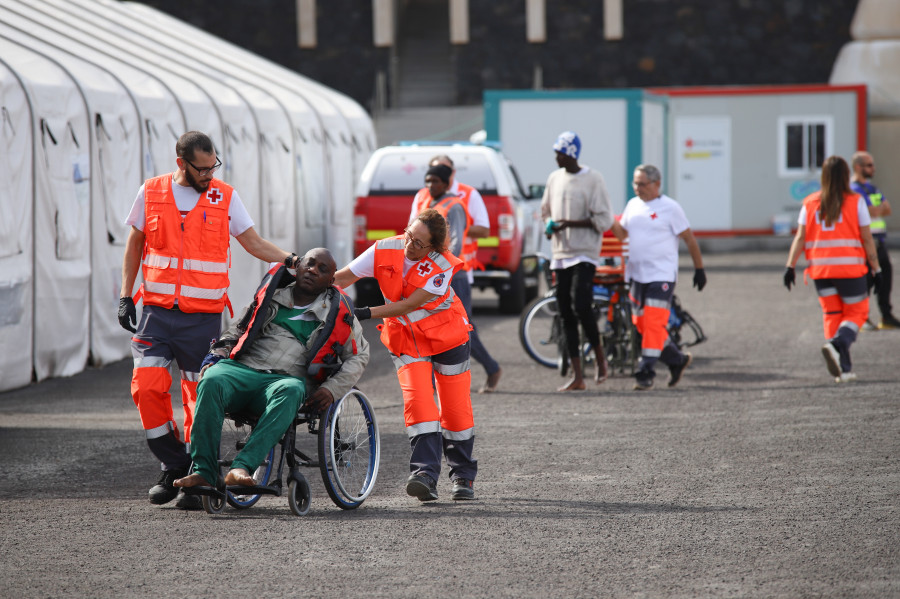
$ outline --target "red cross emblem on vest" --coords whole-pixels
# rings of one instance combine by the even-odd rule
[[[430,262],[423,262],[418,265],[418,271],[421,277],[426,277],[429,275],[432,270],[432,266]]]
[[[207,193],[207,197],[210,203],[214,205],[218,204],[223,198],[222,194],[221,194],[217,188],[210,188]]]

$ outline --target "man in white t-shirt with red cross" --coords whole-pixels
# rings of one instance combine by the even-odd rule
[[[656,362],[661,360],[670,370],[669,387],[676,386],[692,359],[691,354],[682,352],[669,338],[667,328],[673,294],[678,272],[678,247],[680,238],[687,246],[695,268],[693,283],[699,292],[707,283],[700,249],[683,209],[675,200],[660,192],[661,178],[659,169],[654,166],[641,164],[634,170],[633,187],[637,196],[629,200],[619,221],[614,221],[612,231],[621,240],[629,239],[629,252],[626,264],[625,278],[630,282],[630,297],[632,304],[632,318],[641,336],[641,358],[634,386],[635,391],[652,389]]]

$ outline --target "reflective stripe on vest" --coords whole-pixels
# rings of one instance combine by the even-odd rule
[[[448,252],[441,253],[431,252],[403,275],[404,255],[402,236],[377,241],[375,247],[375,276],[387,304],[397,302],[410,296],[416,290],[424,287],[427,281],[440,272],[445,276],[446,292],[404,316],[384,318],[381,340],[393,355],[435,355],[467,341],[469,325],[465,318],[465,312],[450,286],[450,279],[462,265],[460,260]],[[442,320],[428,322],[436,317]],[[433,328],[437,324],[440,332]]]
[[[821,192],[815,192],[803,200],[806,211],[806,240],[804,249],[810,277],[814,279],[835,278],[853,278],[865,275],[867,270],[865,253],[859,235],[859,225],[857,209],[859,197],[856,193],[845,194],[838,220],[827,227],[820,216],[821,204]]]
[[[182,218],[176,205],[172,191],[172,175],[168,174],[147,180],[144,186],[145,210],[145,240],[142,263],[143,285],[143,300],[145,304],[171,308],[177,301],[180,311],[187,312],[220,313],[228,303],[227,298],[230,236],[228,214],[233,188],[218,179],[212,179],[206,192],[201,195],[195,207]]]

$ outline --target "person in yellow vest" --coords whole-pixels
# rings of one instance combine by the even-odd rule
[[[875,163],[873,157],[868,152],[860,151],[853,154],[851,161],[853,172],[851,180],[851,189],[862,196],[866,203],[871,219],[871,231],[876,247],[879,263],[882,269],[882,285],[876,296],[881,318],[878,329],[893,329],[900,328],[900,321],[892,313],[892,308],[890,299],[892,283],[892,266],[886,242],[886,217],[892,214],[891,205],[881,192],[871,181],[875,171]]]
[[[259,236],[236,190],[212,175],[221,165],[209,136],[192,130],[181,136],[176,143],[176,171],[147,180],[140,188],[125,223],[131,226],[124,253],[118,317],[121,326],[134,334],[131,345],[134,360],[131,393],[139,412],[150,450],[161,462],[162,472],[149,493],[149,502],[162,505],[176,498],[178,491],[173,485],[174,481],[187,475],[190,464],[190,434],[200,368],[211,342],[219,337],[222,311],[229,304],[226,292],[229,285],[230,236],[234,236],[250,254],[266,262],[281,262],[293,267],[297,257]],[[169,364],[175,359],[180,369],[184,422],[183,437],[171,409]],[[200,509],[198,497],[181,495],[175,505],[184,509]],[[134,284],[140,269],[144,281],[133,298]],[[143,309],[139,323],[134,302],[143,298]]]
[[[838,156],[830,156],[823,163],[821,177],[821,190],[805,197],[798,219],[798,229],[790,248],[783,281],[789,292],[795,281],[795,266],[802,250],[808,263],[808,276],[813,279],[822,309],[826,342],[821,349],[829,373],[838,383],[856,380],[857,376],[852,370],[850,348],[868,315],[867,262],[871,267],[877,292],[882,282],[882,274],[870,228],[870,216],[864,199],[850,190],[850,170],[845,160]]]
[[[439,178],[448,173],[442,168],[432,174],[432,183],[419,191],[413,201],[409,222],[413,222],[418,214],[425,208],[435,207],[447,217],[446,208],[450,206],[449,198],[440,198],[441,194],[457,198],[464,213],[464,228],[461,239],[457,243],[454,237],[455,223],[450,223],[451,235],[450,251],[463,260],[463,269],[454,276],[450,284],[465,307],[472,329],[470,334],[471,356],[486,370],[487,378],[478,393],[490,393],[495,391],[502,375],[502,369],[482,343],[472,316],[472,285],[474,281],[473,270],[481,266],[477,259],[477,239],[489,236],[489,218],[483,199],[477,189],[459,182],[455,180],[455,167],[448,155],[438,155],[429,160],[429,169],[442,166],[449,170],[449,176],[445,179]],[[449,213],[454,217],[459,210],[455,209]]]
[[[446,458],[452,483],[451,498],[455,500],[475,499],[473,484],[477,471],[477,461],[472,457],[474,444],[474,422],[470,395],[469,340],[470,325],[464,308],[450,285],[451,278],[462,266],[462,262],[447,249],[448,227],[446,219],[436,209],[425,209],[407,228],[404,234],[380,240],[335,274],[335,284],[345,288],[363,277],[375,277],[385,300],[384,306],[355,308],[356,319],[383,318],[380,339],[390,353],[396,369],[404,401],[404,417],[411,448],[410,473],[406,486],[406,493],[422,501],[437,501],[442,456]],[[435,386],[439,397],[436,405],[434,394]]]

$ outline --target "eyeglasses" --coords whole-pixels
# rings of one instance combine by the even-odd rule
[[[403,232],[405,232],[405,240],[407,244],[411,244],[415,250],[422,250],[428,248],[430,244],[426,244],[419,240],[413,237],[409,230],[407,229]]]
[[[633,184],[634,187],[643,187],[651,184],[652,182],[649,181],[647,182],[634,181]]]
[[[182,156],[182,160],[188,164],[195,169],[200,177],[204,177],[212,174],[222,165],[221,161],[217,157],[216,163],[211,167],[201,169],[188,160]]]

